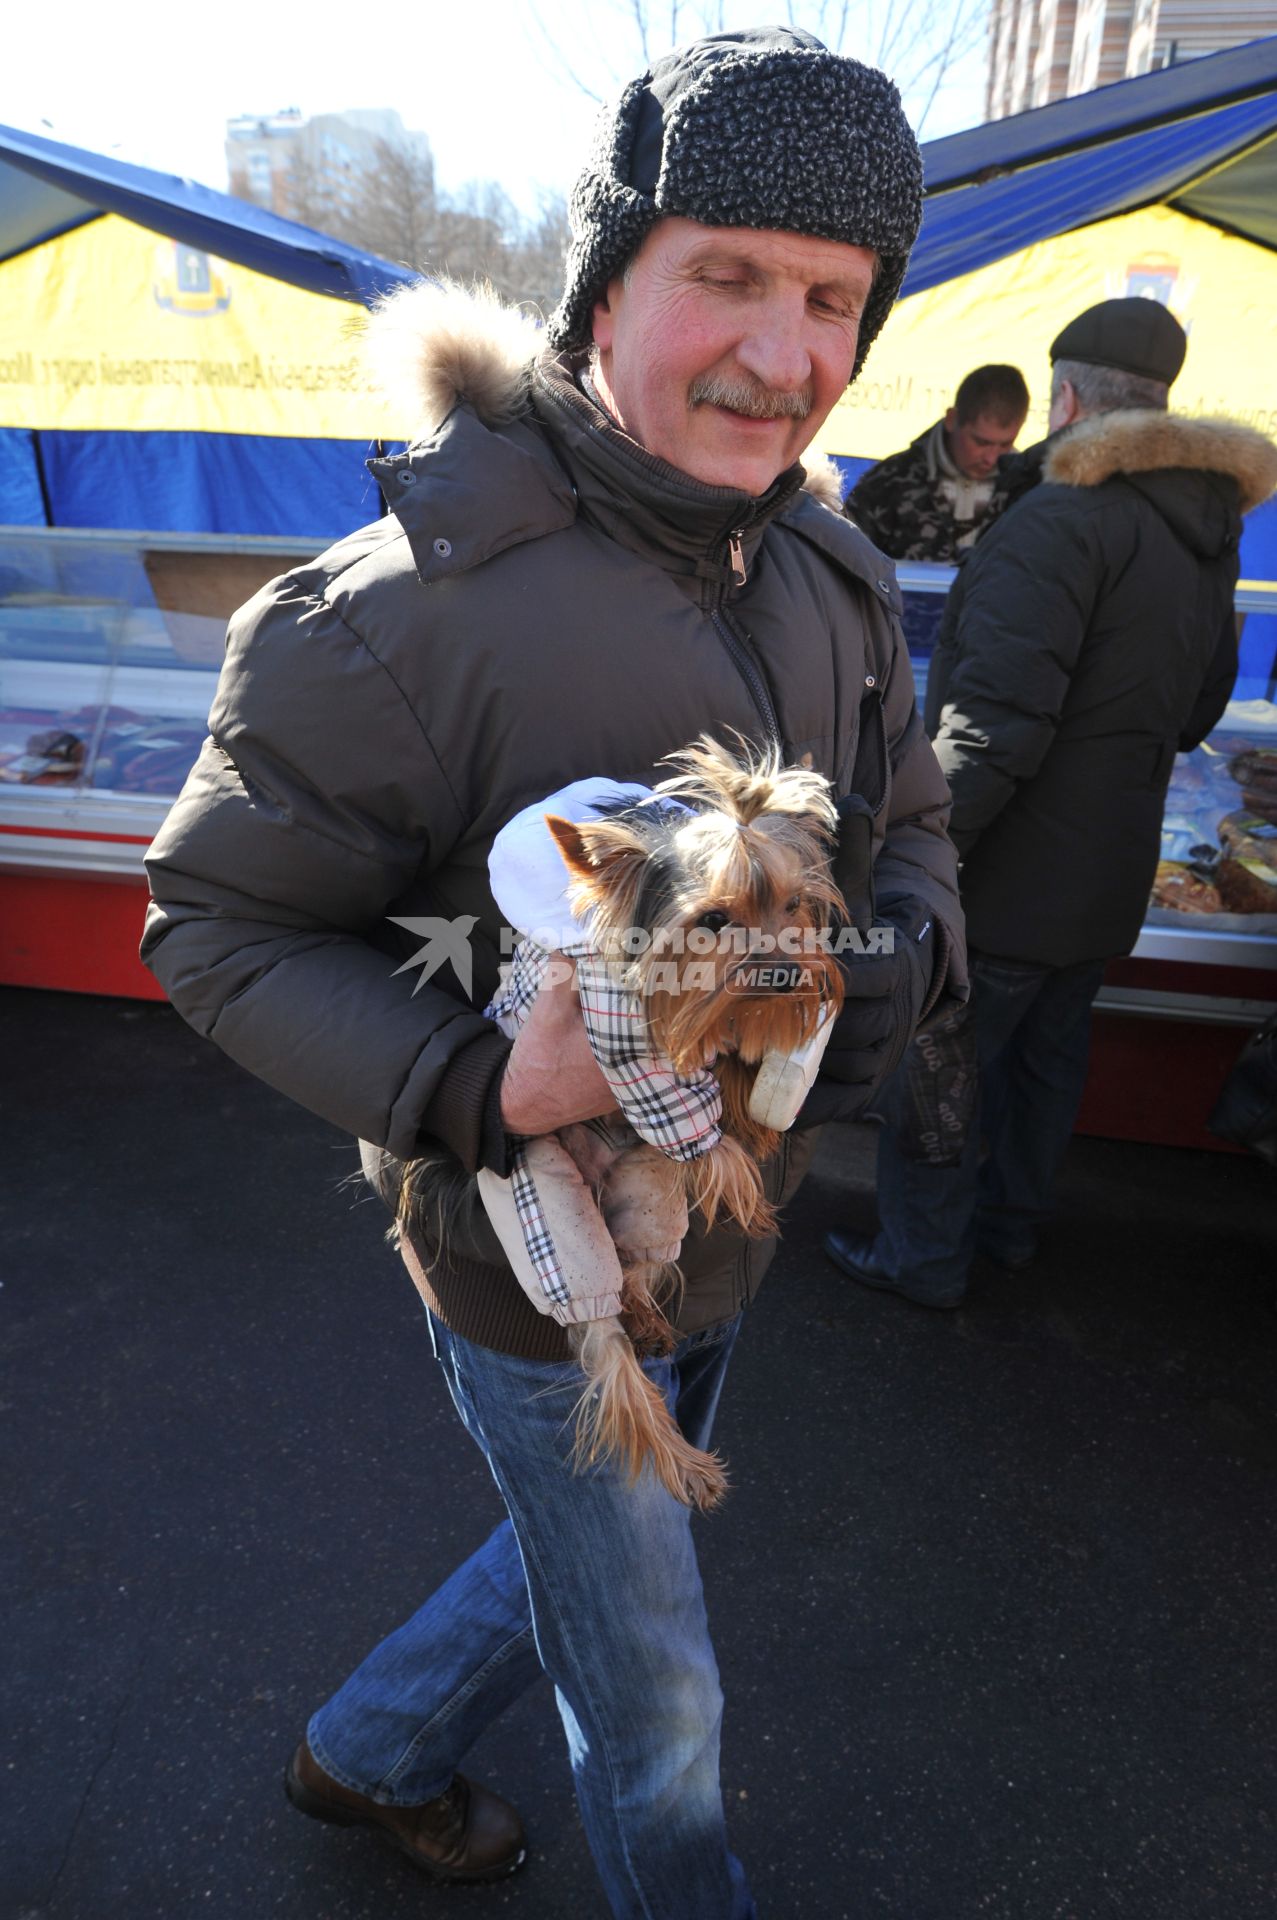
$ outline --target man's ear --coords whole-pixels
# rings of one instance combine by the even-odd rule
[[[952,405],[946,412],[943,422],[943,426],[946,433],[952,433],[959,424],[956,407]]]
[[[592,330],[594,343],[600,354],[609,352],[613,344],[615,328],[615,315],[610,297],[614,283],[610,282],[594,305],[592,312]]]
[[[1078,406],[1076,390],[1071,381],[1063,379],[1049,404],[1048,423],[1052,432],[1058,432],[1078,418],[1080,410]],[[1056,415],[1060,416],[1056,425]]]

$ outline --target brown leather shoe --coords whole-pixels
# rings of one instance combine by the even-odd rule
[[[386,1806],[341,1785],[322,1769],[303,1740],[285,1772],[285,1791],[292,1805],[310,1817],[342,1825],[366,1825],[383,1832],[417,1867],[437,1882],[468,1883],[492,1881],[513,1873],[526,1859],[526,1836],[517,1812],[500,1797],[457,1773],[445,1793],[419,1806]]]

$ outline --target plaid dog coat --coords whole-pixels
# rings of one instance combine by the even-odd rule
[[[599,799],[645,797],[647,790],[594,781],[578,783],[519,815],[497,837],[489,867],[499,908],[516,911],[515,928],[557,929],[558,950],[574,960],[584,1024],[594,1056],[634,1137],[668,1158],[686,1162],[707,1152],[721,1140],[722,1093],[708,1068],[680,1076],[651,1051],[642,1001],[619,981],[588,940],[588,928],[572,920],[565,907],[566,871],[543,820],[547,811],[578,820],[590,818]],[[513,1140],[508,1183],[485,1171],[479,1175],[480,1193],[519,1278],[537,1308],[564,1323],[602,1317],[619,1311],[620,1262],[605,1227],[602,1240],[580,1211],[580,1171],[554,1135],[538,1141]],[[550,960],[550,949],[524,932],[499,992],[486,1011],[511,1038],[529,1015]],[[557,864],[558,898],[547,899],[538,885],[547,875],[542,841],[550,846]],[[686,1223],[665,1233],[664,1257],[674,1259]],[[515,1219],[522,1244],[511,1251],[510,1219]],[[619,1152],[628,1136],[612,1132]],[[529,872],[535,876],[532,896],[526,887]]]

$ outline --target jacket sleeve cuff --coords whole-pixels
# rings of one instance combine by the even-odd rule
[[[484,1167],[503,1178],[508,1172],[507,1140],[501,1117],[501,1089],[506,1062],[513,1044],[495,1028],[473,1040],[451,1058],[421,1119],[419,1133],[429,1143],[442,1145],[452,1152],[470,1174]]]

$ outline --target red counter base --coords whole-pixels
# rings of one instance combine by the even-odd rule
[[[1225,1080],[1249,1035],[1242,1029],[1097,1012],[1094,1018],[1090,1071],[1075,1130],[1080,1133],[1158,1145],[1237,1151],[1208,1133],[1204,1125]]]
[[[1205,1122],[1227,1074],[1248,1037],[1245,1029],[1112,1013],[1095,1014],[1090,1073],[1076,1129],[1082,1133],[1154,1144],[1233,1151],[1205,1131]],[[162,990],[136,957],[148,897],[144,881],[0,873],[0,983],[162,1001]],[[1124,960],[1109,967],[1112,984],[1211,994],[1277,996],[1275,975]]]
[[[1208,1134],[1205,1124],[1226,1078],[1251,1033],[1249,1028],[1099,1011],[1094,1015],[1090,1070],[1076,1129],[1080,1133],[1152,1144],[1230,1152],[1240,1151]],[[1106,971],[1106,984],[1157,991],[1277,1001],[1277,974],[1264,971],[1128,959],[1111,962]]]
[[[162,1001],[164,992],[136,957],[148,898],[145,881],[8,873],[0,875],[0,983]]]

